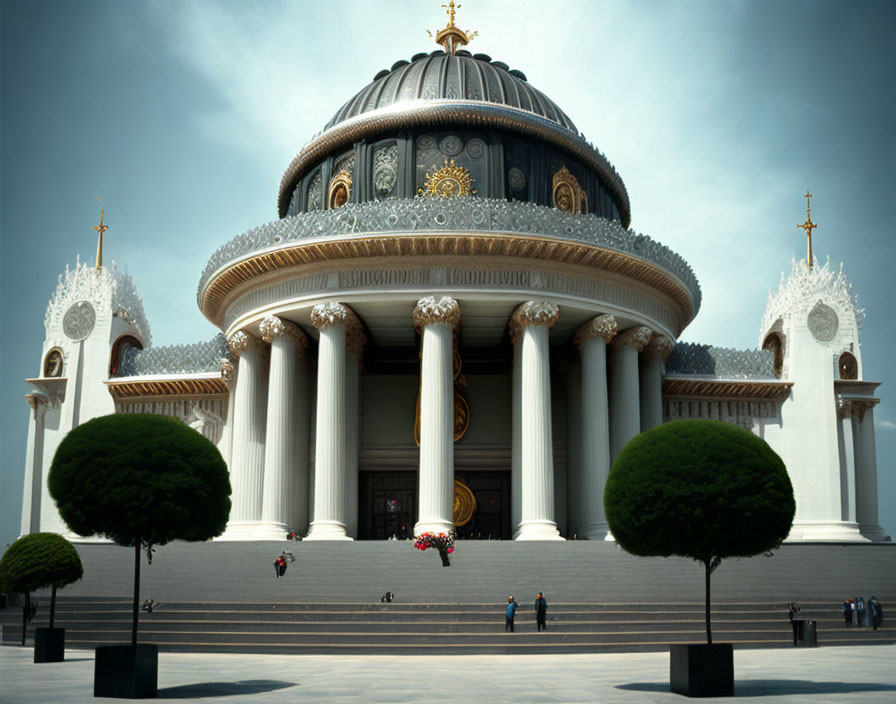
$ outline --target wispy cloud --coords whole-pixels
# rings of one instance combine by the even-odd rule
[[[885,419],[879,418],[875,420],[875,427],[879,429],[888,430],[896,430],[896,424],[892,421]]]

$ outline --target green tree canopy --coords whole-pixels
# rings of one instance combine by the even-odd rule
[[[174,539],[193,541],[205,540],[220,534],[225,528],[231,507],[228,470],[217,448],[206,438],[179,420],[165,416],[145,414],[116,414],[93,419],[72,430],[59,445],[50,468],[48,486],[62,518],[72,530],[81,535],[103,535],[121,545],[162,545]]]
[[[61,588],[81,579],[83,575],[83,567],[79,556],[73,545],[60,535],[53,533],[36,533],[23,536],[14,542],[6,551],[0,560],[0,591],[21,593],[25,594],[48,587]]]
[[[795,510],[792,486],[783,462],[765,441],[746,430],[723,422],[706,420],[681,420],[660,425],[634,438],[620,453],[609,474],[604,496],[608,524],[617,542],[631,554],[646,556],[684,555],[706,563],[732,556],[751,556],[778,546],[790,530]]]

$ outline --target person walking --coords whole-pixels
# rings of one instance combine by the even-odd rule
[[[796,619],[796,617],[801,610],[800,602],[790,602],[788,606],[789,617],[793,633],[793,644],[795,648],[798,643],[800,620]]]
[[[546,629],[546,616],[547,604],[546,600],[541,592],[539,592],[535,601],[535,607],[537,630],[539,632]]]
[[[513,596],[509,595],[506,610],[505,632],[506,631],[514,632],[514,618],[518,605]]]

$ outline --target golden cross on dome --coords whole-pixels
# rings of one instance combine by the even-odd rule
[[[427,30],[428,35],[435,38],[436,42],[444,47],[446,53],[451,55],[455,54],[459,46],[465,46],[479,33],[475,31],[471,32],[466,32],[462,30],[455,25],[455,17],[456,9],[462,6],[460,3],[456,4],[454,0],[451,0],[446,4],[441,5],[445,9],[449,19],[447,26],[439,31],[434,35],[432,31]]]
[[[101,209],[101,215],[99,224],[92,227],[98,234],[98,240],[96,262],[95,268],[98,270],[102,267],[102,255],[103,233],[109,229],[104,223],[104,209]],[[94,194],[100,204],[101,200],[97,194]]]
[[[805,230],[807,235],[807,263],[810,269],[813,265],[812,240],[812,230],[819,225],[811,221],[810,206],[810,202],[809,200],[812,196],[808,189],[805,196],[807,200],[807,218],[805,223],[797,226],[797,227]]]

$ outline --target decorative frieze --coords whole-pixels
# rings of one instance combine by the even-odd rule
[[[559,319],[559,305],[547,302],[528,301],[519,305],[512,314],[509,324],[509,330],[512,342],[516,342],[525,327],[532,326],[539,326],[548,328],[549,330],[555,326]]]
[[[654,336],[653,332],[649,327],[643,326],[636,326],[627,329],[619,334],[613,341],[614,347],[628,346],[640,352],[650,343]]]
[[[618,329],[618,324],[614,316],[606,314],[594,318],[582,325],[577,331],[574,337],[574,344],[581,350],[583,345],[589,340],[597,338],[603,339],[607,344],[617,335]]]
[[[460,318],[460,308],[458,303],[455,299],[445,296],[438,298],[434,296],[428,296],[418,300],[412,315],[415,328],[419,333],[427,325],[435,323],[450,325],[454,327],[458,325]]]
[[[739,400],[665,398],[663,402],[665,422],[682,419],[703,419],[716,420],[729,423],[749,430],[753,429],[756,420],[771,419],[777,417],[777,402],[770,400],[737,401]]]

